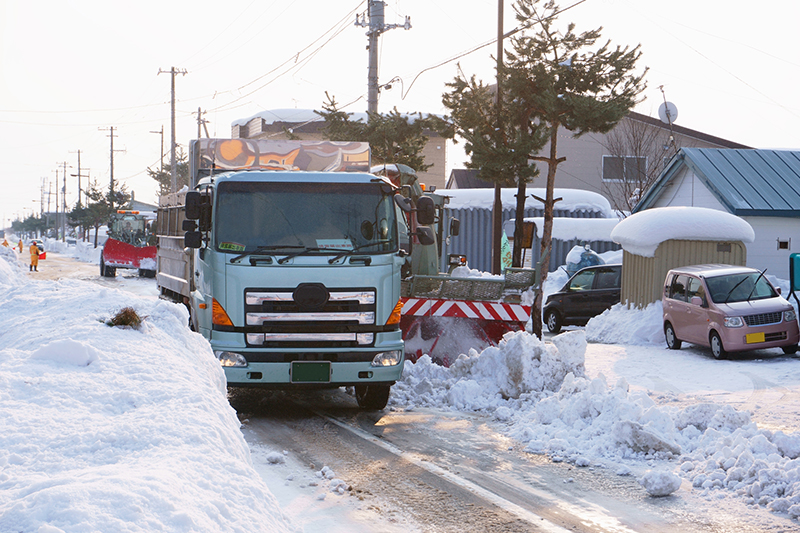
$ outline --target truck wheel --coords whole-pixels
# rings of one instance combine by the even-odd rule
[[[103,256],[101,254],[100,261],[100,270],[101,276],[106,277],[115,277],[116,271],[116,267],[109,267],[105,265]]]
[[[139,277],[151,278],[155,278],[156,274],[155,270],[142,269],[138,269],[138,273]]]
[[[721,339],[719,335],[716,331],[712,331],[710,334],[709,340],[712,353],[715,359],[727,359],[727,353],[724,348]]]
[[[554,310],[548,310],[545,315],[545,322],[548,329],[551,333],[558,334],[561,330],[562,325],[560,316],[558,312]]]
[[[372,385],[361,385],[355,387],[355,394],[359,407],[365,410],[380,410],[385,408],[388,402],[390,391],[390,385],[385,385],[376,384]]]

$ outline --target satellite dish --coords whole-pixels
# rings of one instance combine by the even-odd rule
[[[659,117],[662,122],[666,124],[671,124],[675,123],[678,115],[678,111],[676,106],[671,102],[665,102],[659,107],[658,112]]]

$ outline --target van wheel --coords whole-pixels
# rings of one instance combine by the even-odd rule
[[[719,360],[723,359],[727,359],[727,353],[724,348],[720,336],[716,331],[712,331],[710,334],[709,340],[712,354],[714,358]]]
[[[360,385],[355,387],[355,394],[359,407],[365,410],[381,410],[387,406],[391,385],[373,384],[375,385]]]
[[[554,310],[548,310],[545,315],[545,322],[549,331],[552,333],[557,334],[560,332],[562,327],[561,318],[558,312]]]
[[[667,347],[672,350],[679,350],[682,345],[682,341],[677,338],[673,326],[668,321],[665,325],[664,329]]]
[[[796,345],[783,346],[782,349],[785,355],[791,355],[797,353],[798,349],[798,345],[794,344]]]

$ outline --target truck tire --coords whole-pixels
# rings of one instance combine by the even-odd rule
[[[155,278],[156,274],[156,270],[142,269],[138,269],[138,273],[139,277],[150,278]]]
[[[390,385],[376,384],[371,385],[361,385],[355,387],[355,394],[359,407],[365,410],[380,410],[385,408],[388,402],[390,391]]]
[[[105,265],[103,257],[101,253],[100,262],[100,270],[101,276],[106,277],[115,277],[116,271],[116,267],[109,267]]]

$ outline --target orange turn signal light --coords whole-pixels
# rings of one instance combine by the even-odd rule
[[[396,325],[400,323],[401,315],[403,304],[402,299],[398,301],[385,325]]]
[[[229,326],[234,326],[231,320],[222,306],[217,300],[212,298],[212,322],[214,325]]]

